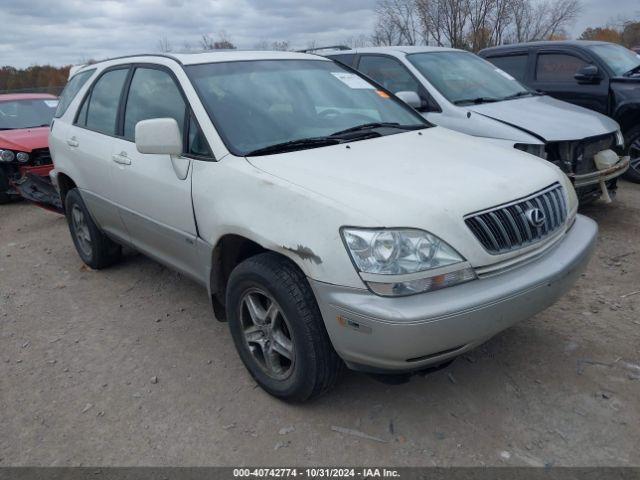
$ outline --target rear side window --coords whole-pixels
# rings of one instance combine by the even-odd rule
[[[59,102],[54,117],[59,118],[64,114],[79,91],[95,71],[95,69],[91,69],[77,74],[70,79],[64,89],[59,98]]]
[[[115,70],[109,71],[102,75],[93,86],[90,94],[85,100],[85,105],[81,109],[77,120],[77,124],[98,132],[113,136],[116,132],[116,122],[121,92],[129,71],[129,68]]]
[[[359,70],[383,86],[388,90],[394,93],[402,91],[407,91],[420,92],[420,87],[417,81],[403,65],[398,61],[391,58],[380,56],[370,56],[362,56],[359,63]]]
[[[499,57],[491,57],[486,59],[502,70],[508,73],[518,80],[522,82],[526,79],[526,71],[528,59],[528,54],[519,54],[517,55],[511,55]]]
[[[156,118],[174,118],[179,125],[181,133],[184,132],[184,126],[186,106],[182,96],[172,77],[167,72],[158,69],[142,68],[137,68],[132,79],[126,104],[124,122],[124,138],[134,142],[135,132],[135,126],[139,121]]]
[[[536,70],[536,80],[544,82],[554,82],[575,83],[574,74],[589,63],[573,55],[556,53],[543,53],[538,56]]]

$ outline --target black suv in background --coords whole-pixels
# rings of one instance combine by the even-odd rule
[[[479,55],[530,87],[559,99],[606,114],[616,120],[620,125],[625,137],[625,147],[631,158],[631,166],[624,175],[630,180],[640,184],[640,55],[619,45],[605,42],[585,41],[544,41],[495,47],[482,50]]]

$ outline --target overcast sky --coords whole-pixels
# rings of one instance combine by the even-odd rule
[[[305,48],[312,39],[323,45],[339,43],[350,37],[370,34],[375,20],[373,9],[376,0],[0,0],[0,65],[13,65],[19,67],[47,63],[55,65],[76,64],[91,58],[97,59],[133,53],[159,51],[159,41],[164,35],[175,49],[182,49],[186,41],[196,46],[202,34],[217,36],[217,32],[224,30],[238,48],[251,49],[262,41],[288,40],[293,48]],[[584,11],[572,30],[573,35],[578,35],[588,26],[601,25],[618,17],[627,18],[640,16],[640,0],[583,0]]]

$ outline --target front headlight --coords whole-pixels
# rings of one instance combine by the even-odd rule
[[[11,162],[14,160],[15,156],[14,152],[10,150],[0,150],[0,161],[7,162]]]
[[[368,229],[344,228],[341,232],[346,246],[352,260],[366,284],[376,294],[387,296],[407,295],[439,289],[475,279],[475,273],[462,256],[443,240],[427,232],[414,229]]]
[[[514,144],[514,148],[536,156],[542,158],[546,160],[547,159],[546,146],[543,144]]]
[[[16,155],[16,160],[20,163],[27,163],[29,160],[29,154],[25,152],[18,152]]]

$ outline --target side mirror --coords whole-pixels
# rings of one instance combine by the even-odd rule
[[[171,118],[157,118],[138,122],[135,127],[135,142],[138,152],[145,154],[155,154],[178,155],[182,154],[183,148],[183,142],[179,127],[175,119]]]
[[[414,91],[400,91],[395,94],[398,98],[411,107],[417,110],[420,110],[424,107],[423,102],[418,93]]]
[[[601,78],[599,70],[596,65],[586,65],[579,70],[573,77],[580,83],[596,83],[600,82]]]

